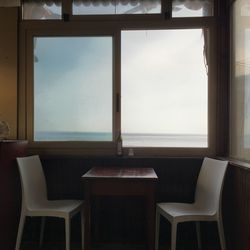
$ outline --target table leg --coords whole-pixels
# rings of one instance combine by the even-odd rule
[[[154,183],[148,185],[147,200],[147,232],[148,246],[148,250],[156,250],[154,249],[155,247],[155,194]]]
[[[85,189],[84,209],[84,250],[90,250],[91,248],[91,205],[90,192],[90,188],[89,183],[86,183],[84,187]]]

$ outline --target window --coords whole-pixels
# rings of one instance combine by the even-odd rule
[[[233,4],[232,11],[233,16],[232,31],[233,36],[231,66],[232,70],[231,81],[231,146],[230,152],[232,157],[244,160],[250,160],[250,86],[250,23],[249,2],[245,0],[238,0]]]
[[[112,141],[112,89],[113,83],[112,74],[112,37],[34,37],[34,45],[35,43],[34,53],[34,141]]]
[[[207,97],[208,82],[206,68],[203,56],[204,40],[201,29],[189,30],[178,29],[180,30],[155,30],[133,31],[122,31],[121,49],[122,57],[121,71],[122,69],[121,90],[122,99],[121,124],[123,141],[125,146],[132,147],[207,147],[208,102]],[[178,41],[186,41],[183,43],[178,43]]]
[[[215,55],[216,47],[215,31],[216,23],[213,14],[213,0],[181,1],[172,1],[173,12],[169,19],[165,19],[166,2],[157,0],[115,1],[57,1],[40,1],[39,8],[50,10],[61,19],[65,10],[69,10],[69,20],[46,20],[46,16],[38,16],[36,12],[29,12],[20,27],[21,39],[20,57],[19,130],[20,138],[28,139],[33,150],[59,153],[63,152],[114,155],[116,151],[116,140],[121,131],[125,156],[132,147],[136,155],[212,155],[216,149],[216,112],[217,108],[216,67]],[[23,15],[28,9],[29,4],[35,4],[34,0],[25,0],[23,4]],[[186,10],[194,12],[188,14]]]

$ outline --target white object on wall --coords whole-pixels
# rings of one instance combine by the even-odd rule
[[[0,140],[5,139],[9,136],[10,130],[8,123],[4,121],[0,121]]]

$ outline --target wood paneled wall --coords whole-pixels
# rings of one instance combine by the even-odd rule
[[[84,194],[83,185],[81,182],[81,176],[93,166],[153,167],[159,178],[156,191],[156,201],[172,201],[193,202],[195,186],[202,160],[201,158],[135,158],[123,157],[119,158],[115,157],[95,158],[71,157],[42,157],[43,164],[48,187],[48,194],[50,199],[84,199]],[[93,240],[97,243],[140,244],[146,243],[145,236],[145,213],[144,201],[142,198],[128,197],[123,198],[115,197],[95,198],[95,205],[92,213],[93,217]],[[64,240],[64,228],[62,223],[52,219],[48,223],[45,240],[50,241]],[[38,242],[39,234],[39,219],[27,220],[27,224],[24,235],[24,240]],[[190,241],[191,238],[195,238],[195,232],[193,226],[184,225],[180,227],[182,233],[182,240],[191,244],[191,250],[196,239]],[[170,235],[169,226],[165,221],[162,221],[161,240],[161,244],[167,244]],[[80,240],[79,227],[79,217],[73,220],[73,227],[75,240]]]
[[[225,181],[224,189],[223,204],[224,224],[228,250],[250,250],[250,186],[250,168],[232,165],[230,165],[228,169]]]
[[[21,210],[21,184],[19,180],[19,173],[17,167],[16,161],[16,157],[22,157],[26,155],[27,147],[27,141],[22,141],[10,140],[0,141],[0,236],[0,248],[4,250],[13,250],[15,247],[16,236],[18,230],[19,218]]]
[[[157,186],[156,195],[157,202],[161,201],[192,202],[194,198],[194,193],[196,182],[202,161],[202,158],[114,158],[110,157],[104,158],[59,157],[50,157],[42,158],[43,163],[48,185],[48,191],[50,199],[84,199],[84,192],[80,177],[93,166],[117,166],[140,167],[153,167],[158,175],[159,179]],[[145,229],[144,200],[137,198],[114,198],[108,198],[96,199],[93,214],[93,239],[95,243],[143,244],[145,241]],[[223,194],[223,216],[227,246],[227,250],[250,250],[250,169],[237,166],[230,165],[226,175]],[[184,223],[179,225],[178,244],[193,250],[197,247],[196,240],[195,227],[193,223]],[[204,222],[201,227],[203,243],[206,246],[212,246],[212,249],[220,249],[219,245],[218,234],[216,223],[212,222]],[[49,223],[46,233],[45,240],[51,241],[58,240],[64,240],[64,228],[62,223],[52,219]],[[28,220],[24,240],[34,240],[38,242],[39,232],[39,220],[37,220],[37,224]],[[170,225],[164,220],[161,221],[160,243],[163,245],[168,245],[170,241]],[[79,216],[73,222],[73,229],[74,231],[73,240],[80,241],[79,224]]]

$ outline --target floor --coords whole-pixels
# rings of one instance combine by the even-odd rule
[[[146,247],[141,245],[131,245],[111,244],[99,244],[95,245],[94,244],[93,250],[146,250]],[[21,250],[62,250],[66,249],[64,243],[45,243],[43,247],[41,248],[40,249],[37,243],[27,243],[27,242],[22,244]],[[178,245],[177,250],[197,250],[196,246],[192,247],[188,247],[183,245],[184,246],[179,246]],[[71,246],[71,250],[81,250],[81,247],[79,243],[72,243]],[[203,246],[203,250],[220,250],[220,248],[211,246],[209,247]],[[170,246],[160,246],[159,250],[170,250]]]

